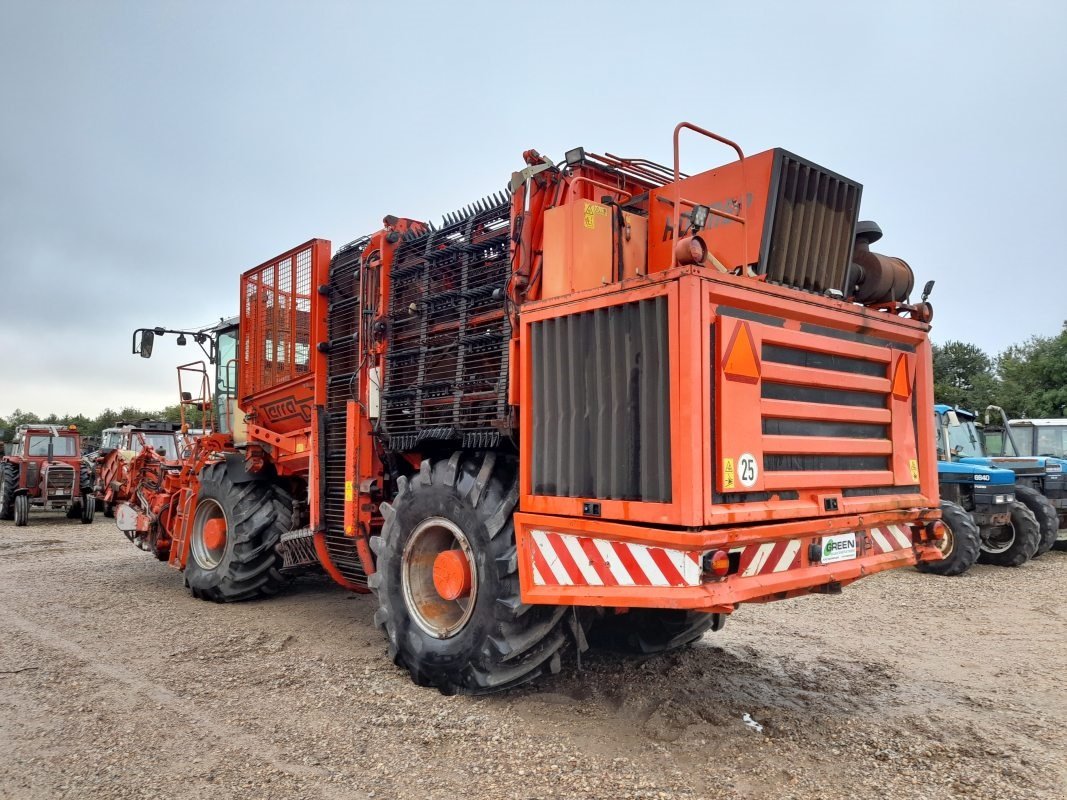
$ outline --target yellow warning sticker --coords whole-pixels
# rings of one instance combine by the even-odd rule
[[[595,203],[585,202],[584,207],[584,227],[591,229],[595,229],[596,217],[601,216],[605,217],[608,216],[608,209],[604,206]]]
[[[733,458],[723,458],[723,490],[736,488],[736,479]]]
[[[909,462],[909,468],[912,481],[918,482],[919,478],[919,473],[917,461],[918,460],[912,459]]]
[[[349,502],[353,501],[354,495],[353,485],[352,481],[345,481],[344,488],[344,501]]]

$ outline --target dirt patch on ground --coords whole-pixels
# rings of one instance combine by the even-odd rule
[[[485,698],[446,697],[416,686],[387,660],[383,641],[372,625],[373,599],[346,593],[321,578],[301,578],[285,596],[264,602],[225,606],[196,601],[182,588],[180,575],[134,547],[104,518],[87,527],[55,515],[38,515],[26,529],[0,522],[0,798],[27,798],[580,798],[1021,798],[1067,798],[1067,606],[1063,602],[1067,553],[1053,552],[1016,570],[978,567],[962,578],[944,579],[901,570],[867,579],[837,595],[742,608],[725,627],[684,652],[642,660],[591,652],[551,681]]]

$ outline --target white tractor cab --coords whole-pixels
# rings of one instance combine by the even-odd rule
[[[1017,473],[1017,485],[1027,486],[1043,495],[1055,512],[1054,520],[1058,527],[1055,534],[1055,548],[1067,551],[1067,456],[1067,419],[1021,419],[1009,420],[1001,407],[989,406],[986,411],[984,428],[982,432],[986,452],[997,466],[1011,469]]]
[[[114,504],[108,499],[108,487],[104,485],[104,466],[110,454],[117,450],[122,452],[127,462],[147,447],[154,451],[167,463],[175,464],[179,461],[183,447],[179,424],[175,422],[143,419],[134,422],[119,421],[102,432],[101,448],[85,458],[93,470],[93,492],[96,498],[96,504],[108,518],[114,515]]]
[[[1067,460],[1067,418],[1045,418],[1043,419],[1011,419],[1008,424],[1020,456],[1044,456]]]

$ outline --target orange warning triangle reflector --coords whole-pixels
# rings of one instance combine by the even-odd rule
[[[758,381],[760,377],[760,366],[752,336],[746,323],[741,323],[736,330],[733,339],[730,344],[723,363],[723,370],[725,375],[732,378],[753,382]]]
[[[897,360],[892,386],[892,393],[894,397],[903,400],[907,400],[911,394],[911,387],[908,372],[906,356],[902,355]]]

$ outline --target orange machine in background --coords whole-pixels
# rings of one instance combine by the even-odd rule
[[[172,527],[170,557],[198,597],[232,601],[277,592],[293,571],[319,565],[348,589],[374,592],[391,656],[418,682],[449,692],[492,692],[559,669],[563,653],[595,641],[646,652],[680,647],[716,627],[742,603],[837,591],[866,574],[940,557],[928,304],[910,302],[911,269],[856,242],[861,185],[780,149],[746,158],[737,144],[685,122],[675,129],[673,169],[642,159],[570,151],[557,163],[529,150],[506,190],[444,217],[441,227],[388,215],[381,230],[348,244],[328,260],[329,243],[315,239],[244,274],[238,339],[233,357],[216,356],[217,425],[192,450],[165,516],[142,504],[138,527]],[[687,176],[680,171],[679,137],[686,129],[729,145],[738,157],[721,167]]]

